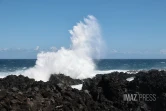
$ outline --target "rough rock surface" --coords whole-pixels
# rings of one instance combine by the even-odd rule
[[[81,91],[76,89],[72,89],[69,85],[75,85],[83,82],[80,80],[70,79],[72,78],[62,75],[51,75],[49,82],[35,81],[34,79],[30,79],[21,75],[17,76],[13,75],[8,76],[0,80],[0,111],[157,111],[155,110],[162,111],[166,111],[166,72],[164,71],[151,70],[147,72],[139,72],[135,75],[129,75],[125,73],[119,73],[117,72],[109,74],[102,75],[98,74],[94,78],[90,79],[85,79],[83,83],[83,87]],[[145,101],[145,99],[140,101],[124,101],[123,94],[156,94],[156,101]],[[127,77],[135,76],[134,80],[130,82],[126,81]]]
[[[59,75],[54,74],[53,73],[50,77],[49,81],[56,84],[60,83],[68,85],[73,85],[82,84],[82,80],[76,79],[72,79],[71,77],[63,75],[64,74],[57,74]]]

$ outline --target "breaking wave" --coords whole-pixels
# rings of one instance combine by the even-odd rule
[[[51,74],[57,74],[62,73],[73,78],[81,79],[94,76],[96,67],[94,61],[93,63],[93,58],[100,58],[100,52],[102,48],[103,44],[103,40],[102,42],[100,27],[97,20],[94,16],[90,15],[86,18],[85,17],[83,22],[81,22],[77,23],[77,25],[73,27],[73,29],[69,31],[71,35],[71,46],[70,48],[66,48],[62,47],[58,51],[54,52],[42,52],[37,55],[37,59],[36,64],[34,67],[24,71],[23,75],[27,76],[36,80],[39,80],[48,81],[49,78]]]

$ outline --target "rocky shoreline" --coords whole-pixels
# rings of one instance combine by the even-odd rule
[[[73,79],[69,77],[62,74],[55,75],[51,75],[51,76],[48,82],[36,81],[34,79],[30,79],[21,75],[17,76],[13,75],[8,76],[4,78],[0,79],[0,111],[111,111],[109,110],[116,111],[157,111],[155,110],[162,111],[166,111],[166,71],[151,70],[146,72],[139,72],[135,74],[131,74],[115,72],[113,73],[101,75],[103,74],[97,74],[94,78],[90,78],[82,80],[77,79]],[[76,85],[79,84],[83,84],[82,90],[78,90],[70,87],[72,85]],[[125,100],[124,95],[128,94],[135,96],[131,100]],[[134,77],[135,79],[129,82],[126,79],[130,77]]]

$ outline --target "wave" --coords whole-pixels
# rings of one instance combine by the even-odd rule
[[[130,70],[97,70],[96,73],[99,74],[103,74],[115,72],[124,72],[124,73]]]
[[[90,76],[89,77],[91,78],[95,76],[97,74],[108,74],[114,72],[121,72],[131,74],[137,73],[139,71],[133,70],[97,70],[92,73],[89,73]],[[24,74],[26,70],[24,68],[19,70],[13,71],[0,72],[0,78],[3,78],[9,75],[23,75]]]
[[[34,67],[27,70],[22,74],[36,80],[48,81],[50,74],[57,74],[62,73],[73,78],[80,79],[82,79],[94,76],[96,67],[92,57],[99,58],[101,54],[100,52],[102,48],[103,51],[102,44],[103,46],[103,41],[101,37],[101,34],[100,27],[95,17],[91,15],[90,15],[86,18],[85,18],[83,22],[76,23],[78,24],[72,28],[74,29],[69,31],[71,35],[71,43],[72,43],[70,48],[65,48],[63,47],[59,50],[55,52],[42,52],[37,55],[37,59],[36,64]]]
[[[3,78],[9,75],[19,75],[23,74],[25,70],[15,70],[17,71],[12,71],[0,72],[0,78]]]
[[[120,70],[98,70],[94,73],[99,74],[106,74],[114,72],[121,72],[130,74],[134,74],[142,70],[122,70],[118,69]]]

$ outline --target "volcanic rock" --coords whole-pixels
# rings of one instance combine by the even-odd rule
[[[67,85],[75,85],[80,84],[83,82],[81,80],[77,79],[72,79],[71,77],[67,76],[66,76],[63,74],[52,74],[49,79],[49,82],[51,82],[55,84],[61,83]]]
[[[151,70],[146,72],[139,72],[135,75],[131,75],[126,73],[120,73],[116,72],[102,75],[100,73],[93,78],[84,79],[84,80],[73,79],[67,76],[61,75],[51,75],[49,82],[37,81],[33,80],[35,79],[30,79],[21,75],[17,76],[13,75],[10,75],[0,80],[0,111],[111,111],[157,111],[155,110],[162,111],[166,111],[166,71]],[[155,94],[156,100],[152,101],[141,100],[135,101],[124,101],[124,94]],[[82,90],[79,90],[71,88],[70,85],[74,85],[81,84],[83,80],[83,85]],[[130,82],[125,80],[131,76],[136,78]]]

